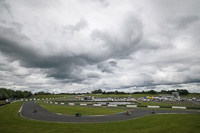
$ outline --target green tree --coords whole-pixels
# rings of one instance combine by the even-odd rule
[[[92,91],[93,94],[99,94],[103,92],[101,91],[103,90],[100,89]]]

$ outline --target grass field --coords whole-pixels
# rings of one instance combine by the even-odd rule
[[[46,133],[53,133],[57,132],[58,133],[162,133],[172,133],[170,132],[177,133],[199,133],[200,127],[200,115],[196,114],[186,114],[156,115],[152,115],[136,119],[125,121],[120,122],[102,123],[94,123],[90,124],[86,123],[82,123],[77,124],[73,123],[59,123],[47,122],[35,121],[22,118],[19,116],[18,111],[23,102],[19,102],[0,107],[0,131],[3,133],[13,133],[11,132],[20,133],[35,133],[39,132]]]
[[[195,94],[182,95],[181,94],[181,98],[191,98],[195,97],[196,98],[200,98],[200,93],[193,93]]]
[[[146,106],[150,105],[157,106],[165,106],[166,107],[177,106],[192,107],[200,107],[200,106],[188,101],[183,101],[185,102],[181,101],[180,102],[178,101],[166,101],[158,102],[152,101],[150,102],[141,102],[140,106],[141,105]]]
[[[147,96],[156,96],[165,95],[163,94],[108,94],[98,95],[92,94],[88,94],[88,96],[101,97],[126,97],[131,96],[135,98],[137,98]],[[179,96],[182,98],[188,98],[193,97],[200,98],[200,92],[199,94],[195,93],[194,94],[182,95]],[[171,94],[166,94],[169,95]]]
[[[127,110],[125,109],[119,109],[105,108],[101,107],[103,108],[86,107],[74,106],[58,105],[46,104],[40,103],[41,106],[45,108],[51,112],[65,114],[69,115],[73,115],[77,112],[79,112],[83,115],[105,115],[117,113],[121,112],[125,112]]]

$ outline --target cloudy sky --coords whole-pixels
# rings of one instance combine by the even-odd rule
[[[116,90],[121,91],[132,92],[153,89],[157,91],[161,90],[180,89],[187,89],[191,92],[200,92],[200,7],[200,0],[47,0],[0,0],[0,87],[9,88],[15,90],[28,90],[34,92],[42,91],[58,93],[61,92],[89,92],[96,89],[101,89],[105,91],[111,91]]]

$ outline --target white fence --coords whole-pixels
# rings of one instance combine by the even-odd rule
[[[160,106],[149,106],[149,105],[146,107],[151,108],[160,108]]]
[[[81,103],[83,104],[79,104],[82,106],[87,106],[87,104]]]
[[[172,108],[177,109],[186,109],[186,107],[176,106],[172,106]]]
[[[112,107],[117,107],[117,105],[108,104],[110,105],[107,106]]]
[[[101,104],[93,104],[93,106],[101,106]]]
[[[137,107],[137,105],[126,105],[126,107]]]
[[[72,105],[76,105],[73,103],[69,103],[69,105],[74,106]]]

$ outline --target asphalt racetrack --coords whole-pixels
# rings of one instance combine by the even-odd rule
[[[33,101],[27,101],[29,102],[25,102],[20,112],[22,117],[34,120],[46,121],[57,122],[84,123],[104,122],[110,122],[127,120],[136,118],[149,115],[151,114],[151,109],[140,109],[136,108],[132,109],[131,113],[130,115],[126,115],[125,112],[120,113],[111,115],[95,116],[84,116],[78,117],[70,115],[60,115],[53,113],[50,112],[42,107],[37,103],[36,103]],[[197,111],[183,110],[157,110],[155,109],[156,114],[154,115],[161,114],[172,113],[172,114],[176,113],[185,114],[192,114],[190,113],[200,114],[200,111],[196,110]],[[34,112],[34,111],[37,107],[37,112]]]

